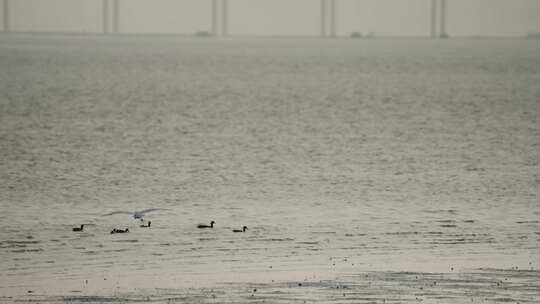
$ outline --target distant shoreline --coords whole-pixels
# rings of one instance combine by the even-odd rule
[[[0,37],[25,35],[26,36],[54,36],[77,37],[129,37],[184,38],[211,39],[233,39],[237,38],[248,39],[292,39],[315,40],[351,40],[355,41],[376,40],[466,40],[538,40],[539,38],[533,35],[528,34],[512,36],[502,36],[488,35],[484,36],[478,35],[456,36],[451,36],[447,38],[438,38],[434,39],[428,36],[401,36],[383,35],[370,37],[354,38],[347,36],[328,37],[296,35],[256,35],[230,34],[226,36],[215,36],[211,35],[205,36],[199,36],[195,33],[191,34],[171,33],[138,33],[132,32],[110,33],[88,32],[69,32],[21,31],[11,31],[9,32],[0,32]]]

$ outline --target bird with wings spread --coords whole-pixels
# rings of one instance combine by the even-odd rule
[[[102,215],[105,216],[107,216],[119,214],[125,214],[132,215],[134,219],[139,219],[142,221],[143,221],[145,214],[150,212],[164,210],[169,210],[171,209],[157,208],[149,208],[151,209],[147,209],[140,211],[133,211],[135,212],[127,211],[117,211]]]

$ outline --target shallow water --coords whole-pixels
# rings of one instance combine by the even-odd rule
[[[540,42],[523,40],[447,41],[391,41],[206,39],[131,37],[73,37],[2,35],[0,45],[0,294],[22,300],[64,301],[57,297],[79,297],[70,300],[105,302],[152,295],[157,302],[193,294],[189,301],[202,301],[211,294],[195,288],[216,288],[231,302],[249,301],[253,283],[291,295],[281,301],[301,300],[312,295],[324,303],[332,296],[321,281],[361,287],[366,273],[375,273],[377,285],[400,281],[398,289],[382,288],[397,298],[415,294],[407,288],[408,277],[393,274],[413,272],[448,280],[470,275],[475,283],[482,284],[481,268],[492,270],[487,290],[509,271],[512,278],[528,273],[534,274],[524,286],[537,286],[540,255]],[[139,210],[156,207],[170,209],[147,214],[153,226],[146,230],[127,215],[101,216],[116,210]],[[512,288],[508,299],[534,302],[540,296]],[[311,291],[287,287],[306,280],[313,283]],[[196,224],[217,221],[215,229],[198,230]],[[130,234],[109,234],[110,229],[130,227]],[[451,287],[464,300],[472,290]],[[158,288],[173,290],[171,297],[159,297]],[[82,223],[87,225],[81,234],[70,230]],[[230,232],[245,225],[247,233]]]

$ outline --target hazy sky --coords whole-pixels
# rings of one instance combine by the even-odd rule
[[[534,31],[540,31],[540,0],[448,0],[448,32],[452,35],[521,35]],[[317,35],[320,30],[320,21],[319,0],[230,0],[229,30],[232,34],[279,35]],[[337,27],[339,35],[348,35],[351,31],[372,32],[382,35],[428,35],[430,19],[430,0],[338,0],[338,16]],[[210,0],[121,0],[120,23],[120,30],[124,32],[143,32],[188,33],[210,29],[211,7]],[[102,25],[102,0],[11,0],[11,26],[13,30],[64,31],[77,31],[100,32]]]

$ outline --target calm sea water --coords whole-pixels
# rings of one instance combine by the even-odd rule
[[[319,280],[350,274],[377,271],[404,271],[450,273],[482,268],[535,270],[540,264],[540,42],[529,40],[439,41],[256,40],[123,37],[110,38],[7,35],[0,37],[0,292],[12,301],[31,290],[45,295],[86,294],[110,295],[139,288],[168,288],[213,287],[226,283],[243,284]],[[128,215],[102,216],[117,210],[135,211],[149,208],[167,208],[147,215],[153,227],[145,230]],[[215,229],[196,229],[197,223],[217,222]],[[111,235],[110,229],[128,227],[132,233]],[[73,233],[70,228],[85,224],[83,233]],[[246,224],[247,233],[231,233]]]

